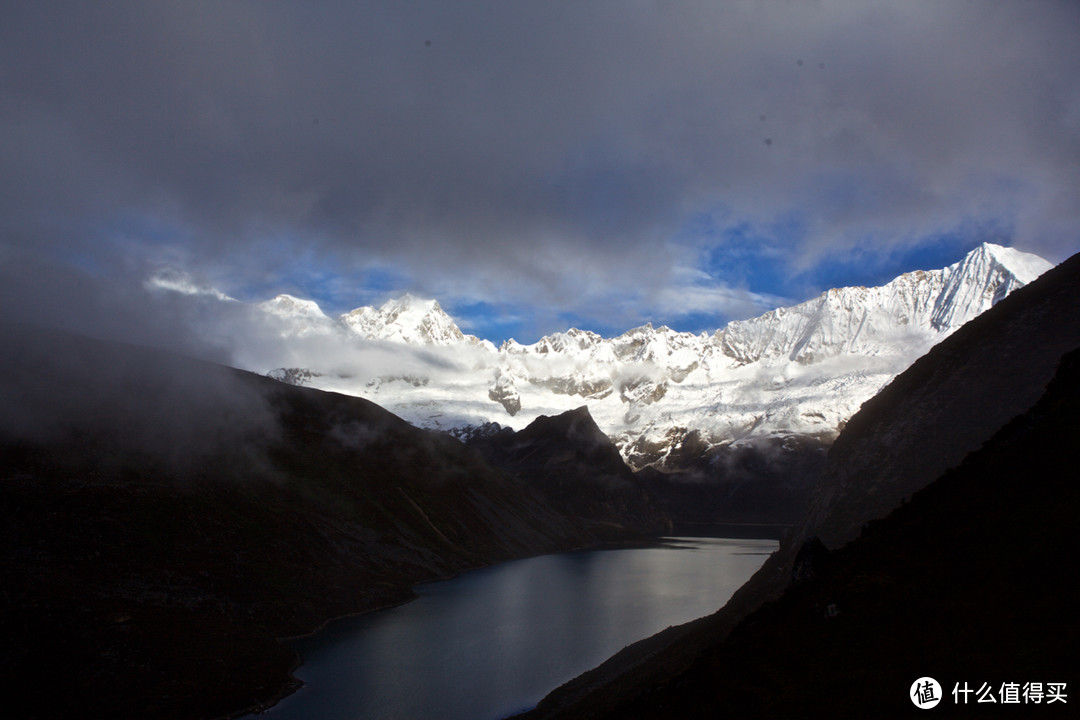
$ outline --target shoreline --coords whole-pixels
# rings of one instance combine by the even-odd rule
[[[638,538],[622,540],[608,540],[561,550],[528,554],[462,569],[446,575],[414,583],[402,590],[409,595],[398,600],[380,603],[366,609],[336,615],[320,621],[311,631],[290,635],[268,638],[293,654],[294,662],[280,688],[274,697],[243,709],[218,716],[217,720],[235,720],[252,715],[263,714],[302,688],[306,683],[294,674],[304,663],[300,653],[290,646],[288,642],[312,637],[322,631],[335,622],[399,607],[415,600],[418,596],[414,589],[421,585],[447,581],[469,573],[497,566],[506,563],[538,557],[581,552],[668,546],[668,535],[655,538]]]
[[[265,713],[305,686],[305,682],[295,675],[296,671],[304,665],[304,660],[298,651],[290,646],[289,642],[313,637],[337,621],[350,619],[402,606],[418,598],[415,588],[421,585],[451,580],[476,571],[492,568],[507,563],[550,555],[557,555],[608,550],[657,548],[662,547],[680,548],[680,541],[693,538],[717,539],[709,535],[683,535],[673,536],[666,535],[650,538],[640,538],[621,540],[607,540],[559,551],[535,553],[467,568],[439,577],[414,583],[408,587],[409,597],[397,601],[383,603],[364,610],[346,613],[326,619],[309,632],[274,638],[275,642],[292,652],[296,663],[289,669],[288,677],[275,697],[243,710],[223,716],[218,720],[232,720]],[[680,625],[671,627],[632,643],[629,647],[647,643],[655,637],[666,636],[684,626]],[[535,710],[535,706],[518,712],[525,713]],[[698,622],[699,618],[683,625]]]

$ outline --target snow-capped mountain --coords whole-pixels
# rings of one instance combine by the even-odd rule
[[[1015,290],[1035,279],[1051,265],[1037,256],[990,244],[983,244],[952,266],[940,270],[908,272],[883,286],[873,288],[853,287],[828,290],[816,299],[788,308],[780,308],[750,320],[733,322],[713,336],[724,354],[741,364],[785,358],[805,365],[840,355],[909,355],[911,343],[935,343]]]
[[[279,320],[282,324],[282,334],[289,335],[303,336],[310,334],[327,334],[333,331],[333,321],[324,313],[316,302],[302,299],[286,294],[281,294],[272,299],[258,304],[259,309]]]
[[[422,300],[408,293],[399,298],[389,300],[379,308],[364,306],[341,315],[340,321],[350,330],[363,338],[423,345],[450,346],[463,343],[478,345],[485,342],[471,335],[464,334],[450,316],[446,314],[436,300]]]
[[[863,402],[948,334],[1052,266],[1040,257],[985,243],[948,268],[907,273],[880,287],[851,287],[830,290],[811,300],[730,324],[712,333],[691,334],[648,324],[610,339],[577,328],[553,334],[527,346],[511,340],[498,347],[463,332],[436,302],[406,295],[377,307],[361,307],[331,321],[314,303],[284,296],[259,306],[282,322],[282,332],[331,334],[345,348],[358,342],[375,341],[395,358],[391,371],[360,353],[350,365],[348,352],[334,353],[334,366],[321,367],[318,357],[281,375],[319,388],[367,397],[417,425],[447,431],[494,422],[520,429],[541,415],[554,415],[586,404],[598,425],[615,441],[626,460],[635,466],[664,465],[688,440],[696,446],[751,442],[756,439],[801,436],[829,443]]]

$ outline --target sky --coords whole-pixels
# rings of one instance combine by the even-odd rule
[[[697,332],[807,299],[832,286],[880,284],[907,270],[947,266],[984,240],[1010,245],[1058,262],[1080,249],[1080,3],[1063,1],[749,2],[638,1],[522,2],[26,2],[0,3],[0,316],[228,358],[226,332],[201,308],[147,292],[146,280],[164,272],[249,302],[287,293],[317,301],[331,315],[407,292],[438,299],[466,331],[498,342],[512,336],[523,342],[573,326],[613,335],[648,321]]]

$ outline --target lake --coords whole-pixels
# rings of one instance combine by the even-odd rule
[[[417,586],[418,599],[401,606],[335,622],[314,636],[293,642],[305,661],[295,674],[307,684],[268,713],[273,720],[382,720],[387,719],[494,720],[531,708],[552,689],[601,663],[627,645],[667,628],[715,612],[763,563],[778,544],[775,540],[695,538],[680,538],[660,547],[607,549],[534,557],[473,571],[450,580]]]

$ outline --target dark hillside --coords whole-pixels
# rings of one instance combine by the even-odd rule
[[[679,471],[661,471],[649,466],[636,472],[657,504],[674,520],[674,533],[692,535],[721,531],[730,533],[744,526],[746,531],[778,537],[800,518],[805,509],[812,490],[825,464],[827,445],[819,439],[788,437],[762,439],[751,443],[686,450],[694,444],[684,440],[682,452],[670,464]]]
[[[1068,705],[1026,702],[1021,694],[1024,683],[1065,683],[1066,704],[1080,679],[1078,658],[1080,589],[1070,571],[1080,559],[1074,526],[1080,507],[1076,470],[1080,460],[1080,351],[1067,355],[1053,383],[1035,409],[1015,419],[981,449],[884,519],[871,523],[857,540],[832,553],[818,544],[816,553],[802,552],[795,582],[782,597],[747,616],[727,638],[663,684],[641,688],[632,700],[586,716],[600,718],[831,717],[905,717],[921,713],[906,695],[913,681],[927,675],[941,682],[945,698],[932,712],[937,716],[1065,717]],[[988,684],[997,704],[978,704],[976,694],[952,696],[954,686],[974,690]],[[1002,703],[1002,686],[1017,683],[1016,705]]]
[[[669,533],[672,527],[669,519],[657,506],[647,493],[643,483],[623,461],[617,448],[596,424],[586,406],[554,416],[541,416],[519,432],[506,429],[494,434],[480,435],[468,442],[495,466],[519,478],[543,495],[554,507],[569,515],[592,524],[599,532],[612,534],[613,539],[625,535],[627,531],[644,535]]]
[[[597,537],[553,509],[525,484],[490,467],[481,456],[451,438],[421,431],[365,400],[287,386],[269,379],[159,352],[19,326],[6,326],[0,363],[0,628],[5,717],[191,718],[220,716],[271,701],[285,688],[296,657],[273,638],[309,632],[332,617],[407,600],[411,585],[501,560],[589,545]]]
[[[1080,346],[1080,256],[1074,256],[957,330],[865,404],[852,418],[834,444],[810,509],[796,531],[801,540],[816,534],[831,548],[855,538],[865,520],[881,516],[960,461],[1017,414],[1031,407],[1044,391],[1062,355]]]

